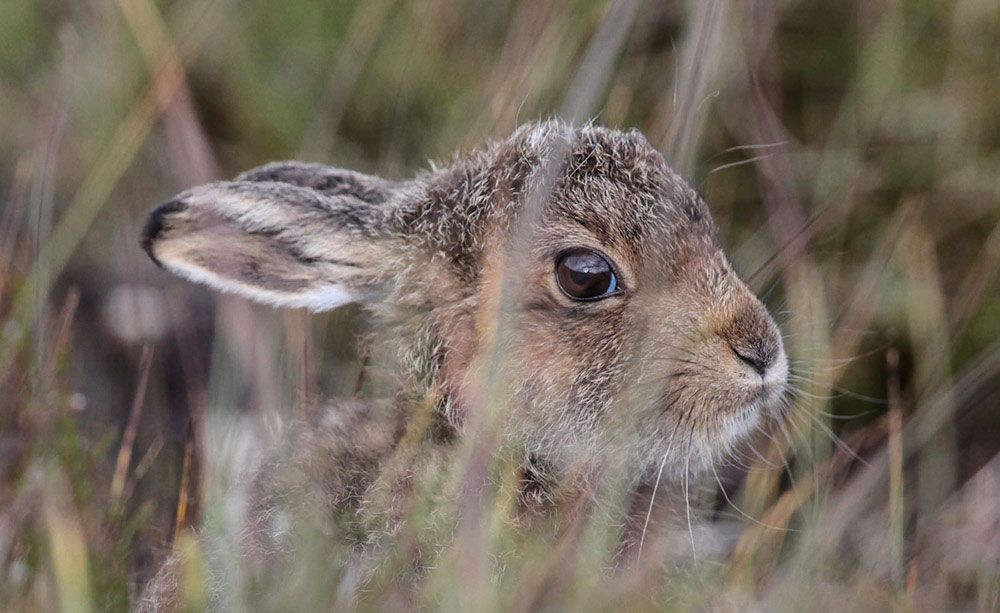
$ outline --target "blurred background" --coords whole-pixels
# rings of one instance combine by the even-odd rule
[[[365,318],[353,308],[320,316],[260,308],[189,285],[156,268],[137,245],[146,212],[183,189],[277,159],[307,159],[400,179],[534,119],[553,117],[640,129],[706,197],[734,265],[776,313],[794,363],[795,413],[783,449],[806,492],[787,499],[788,479],[726,475],[746,514],[788,522],[808,497],[821,510],[829,498],[812,493],[839,484],[888,514],[867,533],[859,531],[857,503],[825,525],[833,542],[883,562],[856,592],[895,602],[907,596],[987,610],[1000,604],[1000,153],[1000,5],[994,0],[718,1],[658,2],[455,0],[284,0],[2,0],[0,14],[0,602],[20,610],[44,610],[69,603],[120,610],[178,531],[202,519],[204,492],[213,488],[211,421],[253,419],[265,425],[308,412],[323,396],[353,394],[362,368],[352,343]],[[774,552],[738,569],[757,599],[785,558]],[[963,537],[938,530],[943,524],[963,526]],[[745,546],[776,538],[755,533]]]

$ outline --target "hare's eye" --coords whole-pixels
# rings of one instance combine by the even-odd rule
[[[619,293],[618,280],[613,269],[607,259],[600,254],[592,250],[584,248],[576,248],[563,252],[556,260],[556,277],[561,290],[569,297],[575,300],[595,300]]]

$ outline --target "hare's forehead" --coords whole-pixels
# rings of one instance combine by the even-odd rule
[[[669,256],[673,246],[687,244],[692,237],[714,238],[715,229],[708,209],[694,191],[682,183],[676,183],[668,178],[655,177],[640,182],[608,175],[602,176],[579,177],[563,182],[555,191],[547,209],[545,226],[553,239],[587,236],[600,245],[640,258],[652,255]]]

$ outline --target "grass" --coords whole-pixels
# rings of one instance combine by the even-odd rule
[[[351,309],[320,317],[270,311],[209,294],[157,272],[135,245],[146,210],[179,190],[279,157],[313,159],[397,178],[532,118],[554,115],[640,128],[706,196],[733,261],[780,320],[795,368],[792,420],[690,491],[700,513],[649,542],[644,563],[625,576],[608,571],[613,527],[596,520],[557,535],[540,525],[529,539],[511,528],[510,464],[470,448],[456,464],[410,450],[418,486],[405,529],[384,542],[382,560],[354,607],[387,608],[411,598],[430,609],[698,609],[702,608],[1000,610],[1000,412],[1000,100],[1000,9],[992,1],[676,3],[390,1],[327,3],[206,0],[72,3],[7,0],[0,8],[0,189],[0,600],[6,610],[124,609],[170,545],[190,553],[183,575],[192,607],[207,597],[200,565],[222,568],[245,591],[228,594],[235,609],[249,593],[262,609],[348,606],[344,539],[312,531],[307,503],[294,534],[298,557],[276,580],[257,584],[226,547],[203,548],[189,530],[198,524],[224,544],[236,538],[237,473],[249,441],[277,437],[282,421],[315,411],[321,397],[354,394],[363,366],[351,340],[364,318]],[[414,595],[403,580],[416,554],[431,567]],[[490,487],[472,502],[460,498],[463,482],[488,473]],[[385,522],[385,509],[375,505],[367,522]]]

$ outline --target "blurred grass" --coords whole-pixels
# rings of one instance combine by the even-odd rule
[[[400,178],[490,136],[504,136],[521,122],[562,112],[613,126],[639,127],[707,197],[732,258],[779,317],[795,367],[796,405],[791,422],[742,461],[754,464],[747,477],[723,475],[729,499],[703,519],[710,530],[731,534],[732,554],[694,564],[649,563],[627,578],[602,573],[609,534],[593,524],[564,541],[519,539],[505,520],[504,465],[495,466],[496,491],[482,498],[483,522],[446,549],[455,511],[448,498],[463,469],[415,459],[428,488],[360,603],[361,608],[388,608],[408,598],[398,580],[418,550],[436,563],[416,601],[445,608],[534,609],[556,601],[577,609],[762,607],[793,610],[818,603],[842,609],[1000,609],[1000,368],[1000,290],[1000,8],[994,0],[637,3],[631,20],[629,3],[378,0],[371,2],[152,0],[4,0],[0,7],[0,400],[0,602],[12,610],[123,609],[177,530],[183,549],[199,547],[183,530],[201,519],[225,539],[237,528],[225,494],[247,449],[246,426],[278,432],[279,417],[306,414],[327,394],[353,394],[361,364],[350,343],[363,318],[353,309],[320,317],[278,313],[210,295],[156,271],[135,245],[144,214],[153,204],[186,187],[273,159],[300,157]],[[284,585],[244,586],[268,608],[308,608],[317,602],[342,602],[344,548],[303,528],[300,560]],[[192,603],[205,597],[196,561],[191,564]],[[199,556],[240,576],[239,563],[202,552]],[[146,384],[140,358],[146,345],[154,348]],[[178,521],[178,498],[191,504]]]

